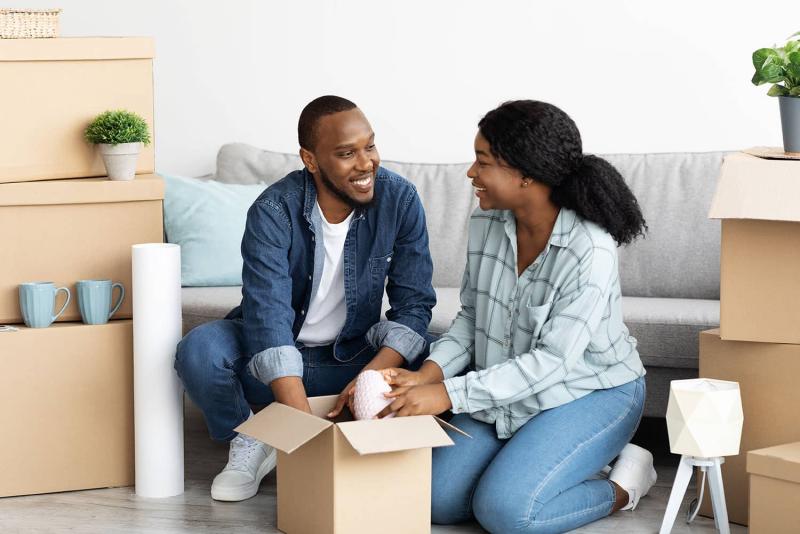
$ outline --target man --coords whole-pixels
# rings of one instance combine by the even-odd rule
[[[357,375],[363,368],[378,369],[403,365],[418,367],[427,352],[426,332],[436,298],[431,284],[432,268],[423,208],[415,189],[407,180],[381,167],[372,129],[364,114],[351,101],[335,96],[323,96],[309,103],[301,113],[298,128],[300,155],[306,168],[291,173],[265,190],[249,209],[242,245],[243,267],[242,303],[223,320],[207,323],[191,331],[178,345],[175,367],[191,399],[203,410],[212,439],[230,440],[229,462],[212,483],[211,494],[215,500],[238,501],[254,496],[263,477],[275,467],[275,449],[233,430],[252,415],[250,404],[261,405],[276,401],[310,413],[308,396],[340,394],[333,416],[339,413],[348,399]],[[386,321],[379,320],[385,285],[391,307]]]

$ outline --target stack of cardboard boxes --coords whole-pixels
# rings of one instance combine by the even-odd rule
[[[162,211],[164,184],[154,173],[154,153],[151,145],[139,156],[136,179],[125,183],[106,180],[104,165],[93,147],[83,139],[83,131],[95,115],[110,109],[127,109],[144,117],[153,131],[153,41],[145,38],[62,38],[0,41],[0,229],[0,324],[13,326],[0,331],[0,462],[0,497],[79,489],[128,485],[133,483],[133,433],[131,244],[163,241]],[[45,329],[25,328],[19,307],[18,284],[46,280],[71,289],[72,301],[58,321]],[[127,295],[120,309],[109,324],[92,326],[82,324],[74,285],[80,279],[109,279],[123,284]]]
[[[709,217],[722,220],[721,253],[720,328],[700,333],[700,376],[735,381],[740,384],[744,416],[740,455],[724,459],[723,477],[729,517],[733,522],[748,525],[749,486],[746,465],[747,451],[800,440],[800,288],[800,161],[764,159],[743,153],[736,153],[725,158]],[[711,515],[711,506],[707,495],[700,513]]]

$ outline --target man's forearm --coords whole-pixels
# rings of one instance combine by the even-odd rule
[[[299,410],[311,413],[310,407],[304,387],[302,382],[302,378],[295,376],[287,376],[273,380],[270,385],[276,400],[281,403],[292,407]]]
[[[364,370],[370,370],[372,369],[377,370],[394,367],[401,367],[405,361],[401,354],[395,350],[389,347],[382,347],[368,364],[364,368]]]
[[[440,366],[435,362],[427,359],[420,368],[419,372],[422,376],[424,384],[433,384],[443,382],[444,378],[444,374]]]

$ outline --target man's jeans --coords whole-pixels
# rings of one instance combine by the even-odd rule
[[[188,333],[178,345],[175,362],[175,368],[190,398],[204,413],[211,437],[216,440],[227,441],[238,435],[233,429],[246,420],[250,413],[250,405],[267,405],[275,400],[270,388],[253,377],[247,369],[250,357],[244,350],[240,323],[235,320],[217,320],[197,327]],[[303,360],[303,383],[308,396],[338,395],[347,385],[375,355],[374,350],[368,346],[352,360],[345,363],[334,360],[332,345],[317,347],[298,346]],[[427,355],[427,347],[412,366],[417,368]]]
[[[643,377],[618,387],[597,391],[561,406],[544,411],[531,419],[508,440],[498,439],[494,426],[473,419],[467,414],[457,414],[450,422],[471,436],[471,439],[448,430],[456,445],[433,449],[432,518],[434,523],[451,524],[475,518],[488,532],[510,534],[564,532],[609,515],[615,502],[615,491],[610,481],[590,479],[616,457],[633,435],[641,418],[645,399],[645,382]]]

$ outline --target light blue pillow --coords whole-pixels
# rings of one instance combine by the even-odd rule
[[[181,273],[183,286],[236,286],[242,284],[242,260],[240,248],[248,209],[265,188],[267,184],[247,185],[224,184],[212,180],[206,181],[191,178],[162,175],[165,182],[164,223],[167,242],[181,245]]]

